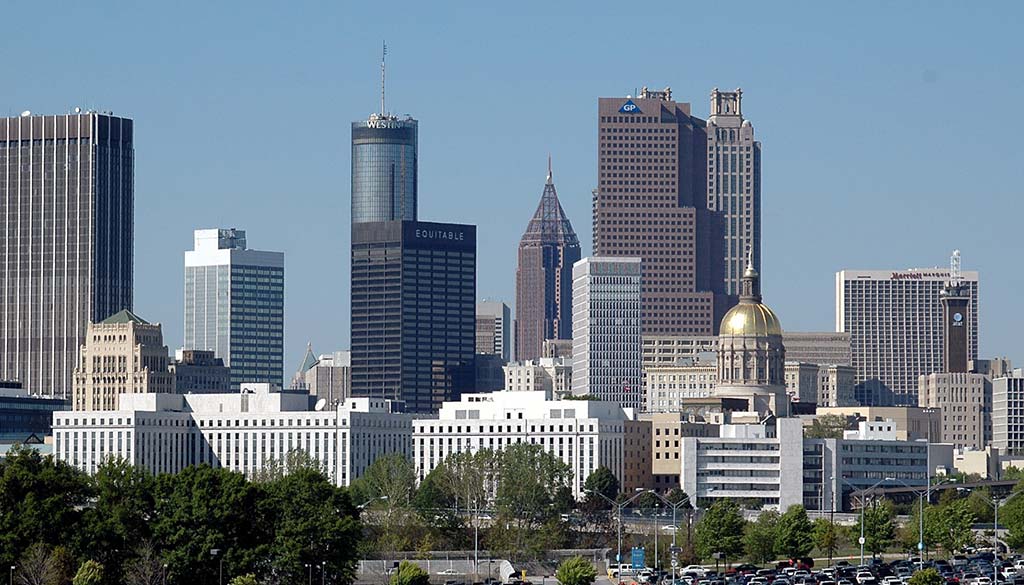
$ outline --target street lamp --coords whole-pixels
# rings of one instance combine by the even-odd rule
[[[930,500],[930,493],[932,486],[930,478],[928,478],[928,485],[925,490],[919,491],[904,481],[899,479],[893,480],[909,488],[919,499],[919,540],[918,544],[919,570],[923,570],[924,566],[924,551],[925,547],[924,540],[924,503],[926,498]],[[949,482],[955,482],[956,478],[947,478],[933,485],[937,486]]]
[[[861,495],[859,499],[860,501],[860,536],[858,541],[860,548],[860,565],[864,567],[864,548],[866,540],[865,536],[864,499],[864,493],[874,490],[878,486],[886,482],[893,481],[893,478],[887,477],[877,482],[867,489],[859,490]],[[857,487],[850,484],[840,477],[840,481],[852,487]]]
[[[994,557],[998,557],[999,548],[998,547],[998,515],[999,507],[1024,492],[1015,492],[1005,498],[999,499],[992,495],[992,502],[986,499],[982,500],[994,508],[993,533],[993,553]],[[996,585],[998,569],[997,564],[993,561],[993,567],[992,584]]]
[[[383,495],[371,499],[355,507],[360,512],[362,511],[372,504],[378,501],[385,501],[389,500],[389,495]],[[387,574],[387,559],[383,557],[382,562],[382,574],[386,576]]]
[[[211,556],[215,557],[219,557],[219,584],[223,585],[223,555],[220,555],[220,549],[211,549],[210,552]]]
[[[326,564],[325,560],[320,563],[321,575],[322,579],[321,580],[321,584],[324,585],[325,581]]]
[[[11,564],[10,569],[10,585],[13,585],[13,575],[16,568],[16,566]]]
[[[678,509],[683,506],[691,503],[688,494],[685,499],[677,503],[673,503],[665,497],[658,493],[652,490],[648,491],[655,496],[672,509],[672,522],[673,526],[672,549],[675,550],[677,546],[676,537],[678,530],[678,526],[676,518],[676,514]],[[672,582],[675,583],[677,563],[673,558],[672,567]]]
[[[585,489],[584,493],[596,495],[610,503],[617,511],[618,522],[617,539],[616,574],[621,577],[621,571],[619,566],[622,562],[622,558],[621,554],[622,548],[622,510],[646,492],[640,491],[626,501],[619,503],[596,491]]]

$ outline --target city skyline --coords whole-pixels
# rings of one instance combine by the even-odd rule
[[[700,46],[712,32],[670,42],[652,37],[658,48],[682,43],[662,58],[638,60],[628,44],[603,46],[592,36],[514,52],[514,33],[503,27],[479,56],[466,56],[465,44],[483,33],[462,31],[455,38],[424,42],[419,35],[402,36],[423,24],[416,8],[397,22],[366,24],[359,14],[270,14],[261,6],[220,39],[207,39],[199,48],[179,47],[181,64],[151,42],[129,63],[150,59],[153,71],[137,68],[134,81],[122,80],[103,56],[114,40],[101,40],[81,55],[86,64],[100,65],[96,73],[69,72],[64,79],[13,84],[5,98],[6,113],[60,114],[75,106],[111,109],[136,121],[136,232],[134,309],[165,326],[165,340],[172,349],[182,342],[180,253],[189,247],[192,230],[211,225],[238,225],[260,235],[261,248],[285,251],[290,260],[287,284],[285,372],[292,372],[308,340],[319,348],[347,347],[348,301],[333,291],[346,290],[349,192],[347,125],[376,110],[380,39],[389,41],[389,105],[420,120],[420,219],[478,224],[481,231],[477,296],[513,302],[515,243],[531,212],[548,151],[559,161],[559,195],[588,255],[590,191],[596,186],[596,97],[634,94],[637,86],[672,87],[678,100],[693,103],[695,116],[707,117],[710,88],[744,87],[744,115],[754,121],[764,148],[762,257],[766,289],[789,330],[829,330],[834,320],[833,278],[836,270],[943,266],[950,249],[963,249],[965,267],[985,274],[979,355],[1020,357],[1024,344],[1015,334],[1017,322],[998,319],[1023,284],[1010,241],[1020,172],[1013,144],[978,128],[953,130],[941,121],[953,106],[973,112],[978,90],[998,92],[1002,103],[1013,103],[1022,94],[1020,80],[1002,76],[1009,51],[1005,35],[964,22],[956,40],[937,33],[957,18],[953,10],[936,9],[924,15],[900,6],[886,23],[875,23],[875,47],[860,46],[855,33],[805,25],[835,17],[814,11],[791,24],[776,16],[775,27],[753,35],[765,9],[750,5],[737,23],[739,36],[750,35],[728,54],[762,43],[751,61],[728,65],[696,59],[681,71],[672,57]],[[306,61],[264,60],[255,40],[277,19],[284,37],[318,38],[294,29],[300,21],[318,33],[333,28],[330,40],[306,40],[295,48]],[[13,65],[15,77],[59,57],[62,47],[43,48],[27,28],[0,42],[27,60]],[[486,144],[467,121],[494,107],[509,109],[526,123],[505,126]],[[75,10],[37,20],[33,7],[17,7],[24,19],[50,27],[79,26],[101,17]],[[247,145],[271,131],[284,141],[304,139],[303,157]],[[800,28],[808,45],[839,35],[822,57],[806,56],[784,36],[791,26]],[[843,137],[843,144],[824,149],[800,143],[816,123]],[[166,89],[184,80],[209,86],[192,104],[184,104]],[[198,144],[176,125],[206,111],[207,144]],[[572,11],[557,6],[541,24],[534,14],[521,17],[544,29],[568,27]],[[190,34],[206,39],[205,30],[229,18],[226,9],[212,8],[208,24],[191,24]],[[182,23],[172,17],[146,33],[161,39]],[[452,88],[473,85],[485,96],[453,100]],[[312,126],[294,123],[296,112],[331,117]],[[839,15],[853,28],[869,24],[853,10]],[[267,127],[250,129],[253,110],[264,111]],[[955,212],[958,198],[970,196],[974,213]],[[908,41],[899,32],[913,18],[921,24]],[[475,7],[457,19],[481,18],[492,10]],[[1014,135],[1020,123],[1011,116],[1001,134]],[[445,59],[442,80],[427,79]],[[884,125],[863,124],[864,116],[886,119]],[[197,66],[200,54],[212,53],[211,63]],[[331,271],[316,287],[303,286],[325,273]],[[239,66],[218,82],[225,65]],[[331,75],[313,75],[330,62]],[[1001,13],[996,29],[1013,19]]]

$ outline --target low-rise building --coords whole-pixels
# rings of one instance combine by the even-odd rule
[[[953,444],[958,447],[983,450],[992,439],[992,381],[984,374],[965,372],[955,373],[935,373],[919,376],[918,399],[920,407],[937,409],[941,412],[942,428],[940,442]]]
[[[653,366],[645,370],[645,388],[647,412],[677,412],[686,398],[708,398],[715,388],[717,377],[717,365],[713,358],[709,360],[687,359],[676,365]]]
[[[222,359],[215,356],[214,352],[210,350],[178,349],[175,353],[175,359],[170,365],[170,370],[174,377],[175,387],[175,393],[181,394],[198,393],[219,393],[228,392],[231,386],[230,373],[230,368],[226,367]]]
[[[818,406],[816,416],[833,415],[840,416],[857,421],[892,421],[895,426],[897,440],[941,442],[941,417],[938,409],[929,409],[917,407],[899,406],[859,406],[825,407]]]
[[[524,392],[545,392],[549,398],[562,398],[572,393],[572,359],[563,357],[543,358],[521,362],[512,362],[503,367],[505,380],[504,387],[505,391]]]
[[[301,452],[320,465],[336,485],[349,485],[379,456],[394,453],[411,455],[411,416],[397,413],[389,400],[370,398],[349,398],[333,410],[310,411],[310,398],[305,392],[273,392],[268,384],[243,384],[240,393],[176,395],[151,393],[120,396],[118,410],[56,412],[53,417],[54,453],[58,459],[91,474],[108,458],[120,458],[155,473],[176,473],[189,466],[204,463],[242,473],[251,478],[284,464],[290,455]]]
[[[805,403],[816,403],[818,399],[819,366],[816,364],[792,361],[785,361],[784,376],[786,391],[791,401]]]
[[[53,414],[56,411],[68,410],[69,404],[68,400],[46,396],[35,396],[22,389],[20,382],[0,381],[0,444],[26,443],[35,440],[42,441],[51,434]]]
[[[829,364],[818,365],[817,402],[817,407],[835,407],[856,406],[855,394],[856,378],[856,371],[854,367],[849,365]]]
[[[513,444],[526,443],[539,445],[569,465],[572,473],[572,494],[579,499],[583,494],[583,485],[588,476],[600,466],[610,469],[625,487],[631,480],[627,475],[626,458],[632,456],[625,441],[629,425],[638,424],[631,409],[623,409],[615,403],[591,400],[550,400],[545,392],[503,392],[464,394],[460,401],[445,402],[435,418],[418,419],[413,422],[413,456],[417,477],[421,480],[453,453],[474,452],[483,449],[501,450]],[[632,447],[645,448],[637,442]]]

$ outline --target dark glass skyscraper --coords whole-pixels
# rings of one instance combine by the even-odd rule
[[[572,265],[582,257],[578,238],[559,202],[553,181],[549,162],[548,174],[541,200],[519,244],[516,278],[516,359],[521,361],[541,358],[543,342],[547,339],[572,339]]]
[[[0,119],[0,327],[0,379],[19,380],[30,393],[69,398],[73,372],[88,323],[100,321],[123,309],[132,309],[134,167],[133,120],[92,112],[38,117],[27,112],[19,117]]]
[[[352,232],[351,271],[352,292],[351,309],[352,395],[382,397],[404,400],[407,412],[435,413],[445,400],[455,400],[472,385],[475,344],[475,306],[476,226],[408,221],[355,223]]]
[[[417,220],[417,196],[418,122],[410,117],[403,119],[387,114],[373,114],[367,120],[352,123],[352,134],[351,217],[353,225],[358,223],[409,220]]]

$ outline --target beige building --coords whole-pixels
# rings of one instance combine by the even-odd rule
[[[540,358],[524,362],[513,362],[503,366],[505,381],[504,390],[509,391],[543,391],[549,399],[558,399],[571,394],[572,382],[572,360],[565,358]]]
[[[984,374],[959,372],[961,373],[934,373],[920,376],[918,386],[918,399],[920,407],[937,409],[941,410],[942,426],[941,442],[950,443],[959,448],[966,448],[978,450],[984,449],[992,438],[992,381]]]
[[[818,396],[819,367],[815,364],[802,362],[786,361],[784,368],[784,379],[787,393],[793,402],[816,403]]]
[[[816,404],[820,407],[841,407],[858,405],[854,396],[856,371],[851,365],[834,365],[820,365],[818,369],[817,398]]]
[[[678,412],[685,398],[705,398],[711,395],[716,383],[717,366],[715,362],[704,363],[695,361],[689,364],[670,366],[657,366],[646,369],[645,382],[647,412]]]
[[[911,441],[924,440],[934,443],[941,443],[941,419],[938,409],[928,409],[917,407],[895,406],[890,407],[874,406],[819,407],[816,411],[816,416],[833,415],[843,416],[861,421],[892,421],[895,426],[895,434],[896,440],[907,440]]]
[[[675,488],[680,488],[681,465],[680,454],[680,440],[684,437],[709,437],[718,436],[719,425],[715,424],[695,421],[689,414],[680,412],[665,412],[641,415],[641,420],[650,422],[650,466],[652,477],[653,489],[663,493]]]
[[[123,310],[99,323],[89,323],[79,362],[74,372],[72,399],[73,410],[103,411],[119,409],[118,395],[150,393],[173,394],[175,390],[174,376],[169,370],[168,348],[163,344],[160,324],[150,324],[128,310]]]

